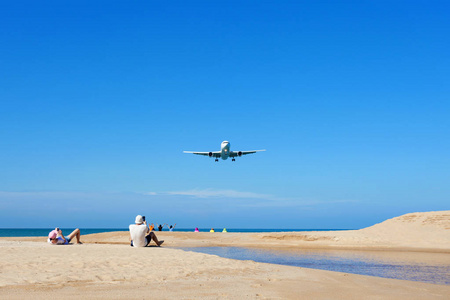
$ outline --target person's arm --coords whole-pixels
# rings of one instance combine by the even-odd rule
[[[146,234],[149,234],[150,233],[150,229],[148,225],[147,226],[147,221],[143,221],[145,222],[143,223],[147,228]]]
[[[174,229],[176,225],[176,222],[173,227]]]

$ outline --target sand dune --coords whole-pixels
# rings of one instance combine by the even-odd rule
[[[165,247],[135,248],[128,247],[128,232],[105,233],[82,236],[85,245],[55,246],[45,243],[43,238],[0,238],[0,299],[21,299],[31,297],[37,299],[60,298],[105,298],[214,299],[220,298],[233,299],[439,299],[447,299],[450,294],[450,286],[439,285],[334,272],[227,259],[216,256],[171,249],[166,246],[243,246],[258,247],[309,248],[389,249],[430,252],[436,251],[446,253],[450,252],[450,211],[409,214],[392,219],[361,230],[326,232],[264,233],[197,233],[167,232],[157,233],[160,238],[165,239]]]
[[[407,214],[391,219],[385,221],[379,224],[360,230],[360,232],[375,239],[385,242],[387,244],[411,247],[430,248],[448,250],[450,247],[450,211],[440,211],[436,212],[416,213]]]

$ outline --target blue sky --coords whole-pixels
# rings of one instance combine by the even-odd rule
[[[404,213],[419,211],[448,210],[450,201],[450,81],[450,6],[447,1],[113,1],[3,1],[0,6],[0,227],[126,227],[140,213],[155,223],[177,223],[179,227],[278,228],[361,228]],[[262,153],[217,163],[206,157],[183,154],[182,150],[217,151],[223,139],[230,141],[232,150],[268,149]]]

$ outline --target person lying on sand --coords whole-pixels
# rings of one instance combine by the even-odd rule
[[[145,221],[145,217],[138,215],[135,220],[135,224],[129,225],[130,235],[131,246],[136,247],[145,247],[153,240],[158,247],[165,241],[158,241],[158,240],[154,232],[147,226],[147,222]]]
[[[68,245],[75,236],[77,240],[77,244],[83,244],[80,240],[80,231],[78,228],[76,229],[66,237],[63,236],[61,229],[57,228],[49,233],[48,239],[48,243],[50,243],[56,245]]]

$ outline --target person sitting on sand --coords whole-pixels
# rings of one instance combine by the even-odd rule
[[[68,245],[75,236],[77,240],[77,244],[83,244],[80,240],[80,231],[78,228],[76,229],[66,237],[62,234],[62,232],[59,228],[55,228],[55,230],[51,231],[49,234],[47,242],[56,245]]]
[[[131,246],[136,247],[145,247],[153,240],[158,247],[165,241],[158,241],[158,240],[154,232],[149,229],[146,222],[141,215],[137,215],[135,220],[135,224],[129,225],[130,237],[131,242]]]

